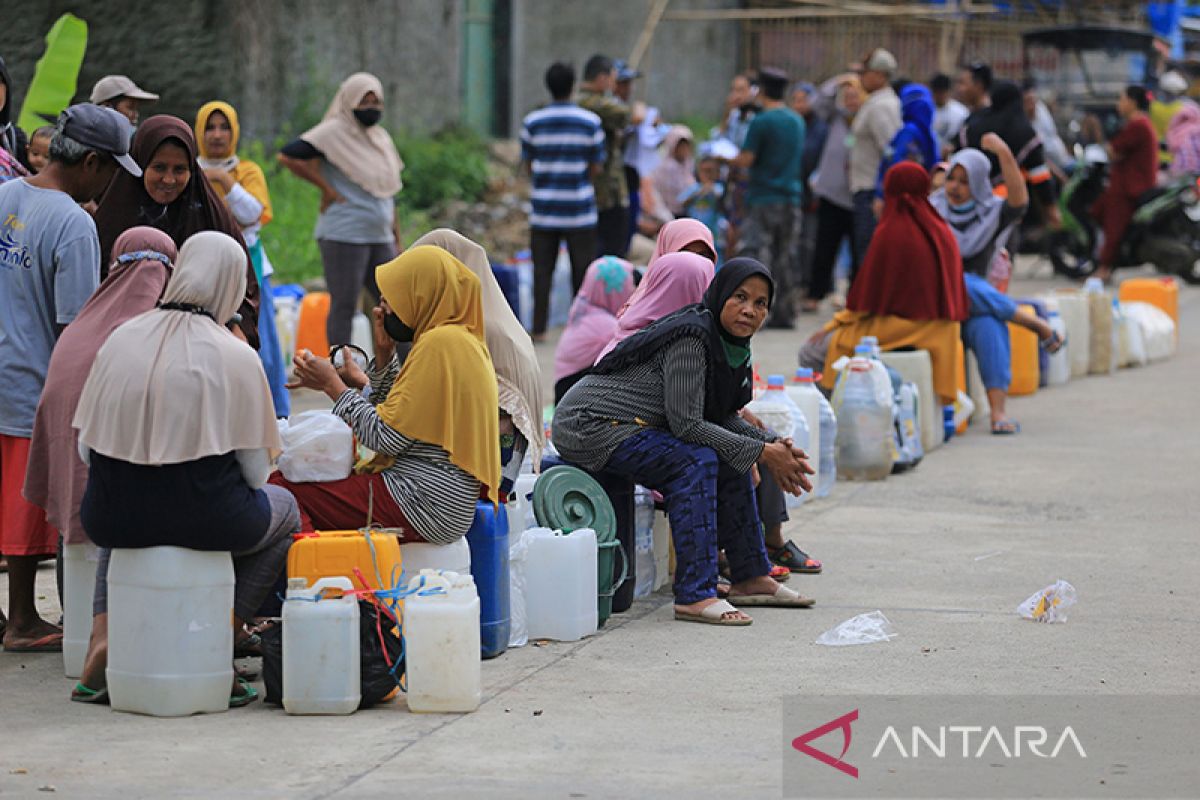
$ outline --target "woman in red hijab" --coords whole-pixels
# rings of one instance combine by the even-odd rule
[[[863,336],[877,336],[882,350],[923,349],[930,352],[933,368],[934,388],[943,404],[952,403],[956,396],[955,357],[961,322],[968,318],[968,304],[957,241],[946,223],[928,201],[931,180],[925,169],[914,162],[902,162],[889,169],[884,180],[884,210],[847,300],[847,307],[801,348],[800,363],[824,372],[823,383],[830,389],[835,375],[830,365],[843,355],[853,355],[853,348]]]

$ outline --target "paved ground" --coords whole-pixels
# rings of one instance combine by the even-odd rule
[[[915,473],[872,484],[839,484],[831,498],[805,506],[788,532],[827,565],[826,575],[796,579],[820,601],[812,611],[760,610],[752,627],[734,630],[674,623],[667,596],[656,595],[612,620],[604,632],[581,643],[522,648],[484,665],[485,702],[474,715],[410,715],[403,703],[342,718],[294,718],[260,704],[225,714],[176,720],[148,719],[70,703],[59,656],[0,656],[0,796],[37,796],[48,785],[65,797],[177,797],[362,798],[390,796],[583,797],[779,796],[783,698],[794,695],[861,693],[1196,693],[1200,634],[1195,611],[1200,599],[1196,537],[1200,495],[1193,488],[1200,434],[1194,411],[1200,376],[1200,291],[1183,295],[1180,354],[1170,362],[1073,383],[1011,404],[1025,431],[1019,438],[994,438],[975,430],[930,455]],[[901,634],[891,643],[837,650],[812,644],[818,634],[850,616],[882,608]],[[1067,625],[1041,626],[1018,619],[1013,609],[1025,597],[1058,577],[1073,581],[1081,598]],[[789,367],[800,337],[769,333],[754,342],[759,363]],[[52,571],[41,572],[47,613],[54,612]],[[1023,281],[1017,291],[1045,288],[1048,280]]]

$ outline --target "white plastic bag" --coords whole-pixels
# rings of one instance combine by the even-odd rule
[[[879,609],[872,612],[861,614],[847,620],[820,635],[814,643],[829,646],[847,646],[889,641],[898,635],[893,625]]]
[[[352,431],[343,420],[326,411],[315,410],[301,413],[292,417],[286,428],[281,425],[280,430],[283,449],[277,465],[286,480],[293,482],[326,482],[348,478],[352,470],[355,456]]]
[[[525,590],[525,564],[528,545],[524,531],[517,533],[510,545],[509,561],[510,579],[510,635],[508,644],[510,648],[525,646],[528,641],[528,631]]]
[[[1054,623],[1067,622],[1067,609],[1075,604],[1077,599],[1076,591],[1072,584],[1064,580],[1059,580],[1028,598],[1017,608],[1018,614],[1024,618],[1039,622]]]
[[[1165,312],[1156,306],[1142,302],[1121,303],[1122,313],[1133,322],[1140,326],[1147,359],[1152,362],[1168,358],[1174,354],[1176,346],[1176,328],[1174,320]]]

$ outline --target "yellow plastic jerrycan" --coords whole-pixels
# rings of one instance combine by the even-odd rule
[[[1124,302],[1142,301],[1158,307],[1170,316],[1175,322],[1178,330],[1178,309],[1179,285],[1175,277],[1155,277],[1151,278],[1134,278],[1123,281],[1119,288],[1119,301]]]
[[[363,588],[355,570],[363,576],[371,589],[392,589],[401,576],[402,555],[398,538],[394,534],[373,531],[368,535],[358,531],[323,531],[296,534],[288,554],[287,567],[288,578],[304,578],[310,586],[322,578],[343,576],[349,579],[357,589]]]
[[[326,292],[309,292],[301,301],[298,318],[294,349],[297,354],[306,349],[319,357],[328,357],[330,350],[330,344],[327,337],[326,324],[330,306],[330,295]]]
[[[1017,396],[1034,394],[1037,390],[1040,378],[1039,365],[1039,342],[1036,333],[1009,321],[1008,325],[1010,337],[1012,377],[1008,395]],[[1030,305],[1020,305],[1020,309],[1034,315],[1036,310]]]

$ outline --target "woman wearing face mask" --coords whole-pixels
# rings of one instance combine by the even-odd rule
[[[322,391],[336,402],[332,411],[352,427],[359,441],[379,455],[346,480],[317,483],[291,483],[277,474],[271,481],[292,491],[301,508],[303,531],[356,529],[370,523],[400,530],[401,542],[455,543],[471,527],[478,498],[497,500],[500,480],[496,376],[485,343],[480,281],[466,266],[440,247],[418,246],[374,270],[383,298],[374,312],[376,356],[365,374],[350,360],[336,371],[330,361],[303,351],[294,358],[296,385]],[[396,342],[412,342],[402,370],[394,356]],[[359,392],[370,385],[370,402]]]
[[[259,313],[260,356],[271,387],[277,417],[284,418],[290,416],[290,396],[285,388],[286,374],[274,321],[274,307],[270,283],[273,268],[262,245],[259,232],[272,218],[272,209],[265,176],[260,166],[252,161],[239,158],[237,148],[240,132],[237,113],[228,103],[213,101],[202,106],[197,113],[195,131],[199,147],[198,161],[215,193],[222,198],[239,225],[252,260],[261,291]]]
[[[833,290],[833,272],[836,259],[844,241],[848,241],[853,262],[857,264],[862,254],[856,253],[853,232],[853,204],[848,181],[848,161],[850,149],[850,126],[863,101],[864,93],[857,75],[847,74],[831,79],[822,86],[814,103],[814,111],[828,120],[825,144],[816,167],[810,178],[809,184],[817,205],[817,226],[807,296],[800,309],[806,313],[817,312],[822,301]]]
[[[119,236],[132,227],[146,225],[166,232],[179,249],[191,235],[201,231],[216,231],[226,234],[244,246],[241,227],[204,177],[198,161],[198,147],[191,128],[182,120],[168,115],[155,115],[143,122],[134,136],[130,153],[144,172],[137,178],[122,170],[116,175],[101,198],[94,217],[103,253],[110,253]],[[250,255],[246,252],[246,293],[240,308],[239,331],[256,350],[259,344],[258,327],[259,285]],[[107,275],[108,263],[101,264],[101,276]]]
[[[321,191],[320,212],[314,234],[320,250],[331,302],[327,323],[328,342],[341,345],[351,340],[352,322],[363,287],[376,300],[379,296],[373,268],[394,258],[400,248],[394,196],[400,191],[403,163],[388,132],[380,124],[385,98],[380,80],[369,73],[354,73],[343,82],[321,122],[281,149],[277,160],[295,174]]]
[[[806,476],[813,472],[791,442],[744,422],[736,413],[751,399],[752,379],[750,340],[765,321],[775,289],[769,271],[756,260],[741,258],[726,263],[697,304],[687,305],[626,339],[596,365],[593,371],[569,390],[555,411],[553,441],[565,458],[590,470],[616,472],[665,495],[672,527],[677,564],[674,588],[676,619],[728,626],[749,625],[752,619],[734,606],[805,607],[814,602],[772,580],[749,472],[761,460],[769,466],[784,489],[795,494],[812,489]],[[724,548],[733,579],[728,601],[717,599],[718,548]]]

